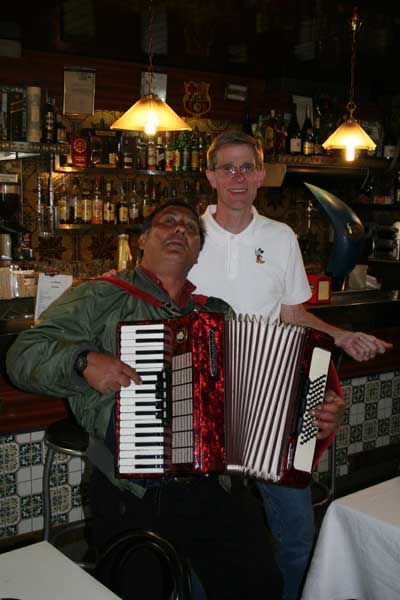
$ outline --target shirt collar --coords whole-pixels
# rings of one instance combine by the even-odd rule
[[[193,293],[196,288],[189,280],[186,280],[183,287],[179,303],[177,305],[181,309],[186,307]],[[168,297],[171,302],[172,301],[168,293],[164,287],[161,280],[158,278],[156,274],[140,265],[136,267],[136,271],[141,272],[145,277],[149,279],[161,289]]]
[[[217,207],[216,205],[209,205],[203,215],[204,222],[206,229],[206,234],[211,236],[218,241],[219,239],[223,245],[227,239],[235,238],[245,240],[251,240],[256,228],[256,224],[259,217],[259,213],[254,206],[251,207],[252,213],[252,219],[245,229],[239,233],[233,233],[226,230],[218,224],[214,217]]]

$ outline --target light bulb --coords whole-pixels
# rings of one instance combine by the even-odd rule
[[[145,133],[148,135],[153,135],[156,133],[158,122],[158,118],[156,113],[154,110],[150,109],[147,114],[146,118],[146,122],[144,128]]]
[[[354,142],[349,142],[351,143],[347,143],[346,147],[345,154],[346,161],[353,161],[355,158],[355,146]]]

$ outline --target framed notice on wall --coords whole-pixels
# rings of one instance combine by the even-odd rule
[[[63,109],[63,114],[73,116],[85,116],[94,114],[95,82],[95,69],[80,67],[64,67],[64,86]]]

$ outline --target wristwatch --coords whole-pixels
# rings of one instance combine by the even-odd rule
[[[75,360],[73,366],[74,371],[81,377],[83,377],[83,373],[87,366],[88,365],[87,356],[90,351],[91,350],[84,350],[77,355]]]

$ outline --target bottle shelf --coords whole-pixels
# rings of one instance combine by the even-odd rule
[[[184,177],[194,178],[197,177],[205,177],[205,172],[185,171],[154,171],[131,168],[121,168],[113,165],[107,166],[85,168],[85,169],[69,166],[60,166],[59,162],[55,156],[54,172],[56,172],[90,176],[91,175],[102,174],[124,176],[136,176],[165,177],[169,178]]]
[[[62,234],[79,235],[83,235],[89,233],[98,233],[99,231],[103,231],[111,233],[141,233],[141,223],[123,224],[117,224],[103,223],[101,224],[59,224],[56,229]]]
[[[388,161],[384,159],[374,158],[359,158],[349,162],[338,156],[327,156],[325,155],[311,156],[281,154],[271,157],[265,156],[265,165],[267,169],[269,164],[281,164],[286,166],[286,171],[294,173],[319,173],[327,175],[333,174],[350,175],[362,173],[371,169],[384,170],[388,167]]]
[[[0,141],[0,160],[13,160],[23,158],[30,158],[35,156],[48,154],[51,155],[67,154],[70,147],[68,143],[37,143],[17,141],[4,141]]]

